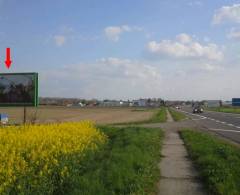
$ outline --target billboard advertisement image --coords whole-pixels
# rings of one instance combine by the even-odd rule
[[[36,73],[0,73],[0,106],[37,106],[38,104],[38,74]]]

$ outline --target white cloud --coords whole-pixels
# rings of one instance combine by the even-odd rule
[[[111,58],[103,58],[99,60],[97,60],[102,66],[106,66],[109,68],[117,67],[120,70],[119,73],[123,72],[122,73],[122,77],[134,78],[143,79],[147,79],[151,78],[152,79],[156,79],[160,78],[160,74],[156,68],[147,64],[140,62],[127,59]]]
[[[229,32],[227,36],[229,39],[233,39],[240,40],[240,30],[238,29],[233,29],[235,28],[231,29],[231,31]]]
[[[222,70],[224,69],[220,66],[212,64],[206,63],[204,65],[203,63],[200,67],[201,70],[202,68],[202,70],[211,72],[214,71]]]
[[[224,6],[219,9],[215,11],[215,13],[213,17],[213,24],[219,24],[225,22],[233,22],[240,23],[240,4],[234,4],[231,6]]]
[[[176,38],[178,41],[184,44],[186,43],[190,43],[192,40],[191,36],[187,34],[183,33],[178,35],[177,34]]]
[[[59,32],[51,36],[51,40],[52,38],[56,45],[56,46],[60,47],[66,44],[68,40],[69,41],[70,41],[77,38],[77,35],[76,37],[75,32],[73,28],[68,26],[61,26],[58,31]]]
[[[56,35],[53,37],[56,45],[60,47],[64,45],[66,41],[66,37],[63,35]]]
[[[73,97],[102,98],[123,98],[150,97],[157,97],[159,93],[159,89],[161,84],[161,74],[159,69],[147,63],[137,61],[128,59],[123,59],[108,57],[110,58],[103,58],[91,63],[82,63],[74,65],[68,65],[57,70],[47,71],[40,75],[44,75],[44,79],[41,79],[44,90],[42,93],[47,93],[51,96],[63,96],[68,94]],[[61,91],[57,90],[47,90],[50,89],[61,89]],[[49,83],[47,82],[53,79],[53,82]]]
[[[124,25],[120,26],[110,26],[105,28],[104,31],[106,37],[110,40],[115,42],[119,41],[120,37],[121,34],[125,32],[138,31],[142,31],[142,28],[137,26],[133,26],[133,27],[127,25]]]
[[[207,99],[218,99],[229,100],[233,97],[237,95],[237,87],[238,87],[236,82],[240,82],[240,78],[237,78],[237,73],[229,70],[225,70],[217,73],[214,71],[208,71],[196,72],[192,74],[186,73],[188,74],[183,74],[179,76],[172,75],[168,75],[167,78],[163,78],[163,82],[168,83],[168,88],[165,88],[163,92],[164,96],[171,99],[177,99],[192,100],[196,99],[200,100]],[[228,93],[225,92],[228,91]]]
[[[157,61],[156,63],[152,61],[143,61],[108,57],[97,60],[93,62],[69,65],[56,69],[40,71],[40,76],[41,96],[69,97],[109,99],[129,99],[153,97],[161,97],[167,99],[228,99],[237,95],[240,81],[239,72],[240,71],[239,60],[234,65],[235,68],[229,67],[229,61],[222,63],[207,61],[202,61],[198,59],[191,61],[185,60],[165,61]]]
[[[187,58],[191,59],[198,58],[211,60],[215,60],[219,61],[223,59],[223,54],[221,50],[217,45],[212,43],[208,43],[204,45],[192,39],[194,38],[189,35],[185,34],[181,34],[176,37],[176,40],[163,40],[159,42],[153,41],[149,42],[147,46],[148,51],[153,54],[158,55],[164,55],[169,57],[187,59]]]
[[[123,31],[124,30],[120,27],[114,27],[113,26],[105,28],[105,34],[109,40],[115,41],[115,42],[119,40],[119,37],[120,35]]]

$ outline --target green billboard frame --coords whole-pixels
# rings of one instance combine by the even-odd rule
[[[38,73],[34,72],[27,72],[25,73],[0,73],[0,78],[1,76],[10,75],[29,75],[33,76],[34,82],[34,95],[33,102],[29,103],[1,103],[0,101],[0,107],[37,107],[39,103],[38,92]]]

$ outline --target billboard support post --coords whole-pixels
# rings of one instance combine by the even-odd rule
[[[27,108],[28,107],[24,106],[24,115],[23,122],[24,126],[26,123],[27,115],[26,117],[27,113]]]

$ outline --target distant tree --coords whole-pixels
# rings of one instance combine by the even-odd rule
[[[165,101],[163,100],[161,100],[160,103],[162,106],[165,106]]]
[[[80,102],[83,104],[86,104],[88,102],[84,99],[83,98]]]

